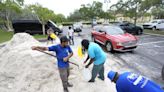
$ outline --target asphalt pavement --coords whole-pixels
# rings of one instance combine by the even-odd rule
[[[132,52],[123,52],[125,53],[117,52],[113,54],[113,55],[118,58],[123,62],[120,63],[123,63],[131,68],[137,72],[141,73],[141,74],[146,76],[152,79],[160,84],[164,86],[164,82],[161,77],[161,73],[162,67],[164,64],[164,36],[150,35],[141,35],[137,37],[139,38],[138,47]],[[91,32],[92,28],[90,27],[86,27],[88,28],[83,28],[83,29],[81,37],[82,39],[86,38],[90,40],[91,38]],[[105,47],[103,46],[102,46],[103,48]],[[113,53],[108,53],[111,54]]]

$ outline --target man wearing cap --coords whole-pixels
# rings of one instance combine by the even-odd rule
[[[111,71],[108,73],[108,77],[112,82],[116,83],[116,88],[117,92],[164,92],[160,86],[147,78],[137,74],[129,72],[121,73],[123,74],[118,74],[117,72]]]
[[[56,55],[58,63],[58,67],[60,75],[60,77],[62,81],[64,92],[69,92],[67,87],[72,87],[73,85],[68,82],[69,72],[69,65],[68,61],[69,63],[69,57],[70,59],[73,55],[73,54],[72,50],[68,44],[69,40],[66,36],[64,36],[60,38],[61,43],[53,46],[47,47],[33,46],[32,49],[33,50],[49,51],[53,51],[56,52]]]
[[[92,78],[87,82],[94,82],[97,75],[99,74],[99,77],[98,78],[102,80],[104,80],[104,64],[106,59],[106,55],[105,53],[99,45],[93,42],[89,42],[89,40],[86,39],[82,40],[81,45],[82,43],[82,47],[85,51],[86,49],[88,53],[88,56],[84,62],[85,64],[90,58],[90,62],[84,67],[87,68],[93,63],[94,63],[94,65],[92,69]]]

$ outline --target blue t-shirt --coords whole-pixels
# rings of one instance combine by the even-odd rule
[[[94,58],[95,59],[94,63],[95,65],[99,65],[105,62],[106,58],[106,54],[98,44],[91,42],[90,42],[88,50],[88,54],[90,58]]]
[[[60,68],[64,68],[69,66],[69,63],[68,62],[64,62],[63,59],[68,56],[69,53],[72,53],[72,48],[71,50],[70,46],[63,47],[59,44],[57,45],[53,45],[55,46],[48,47],[49,51],[53,51],[57,53],[56,54],[58,62],[58,67]]]
[[[164,92],[160,87],[159,85],[151,81],[144,77],[133,73],[127,72],[122,74],[121,74],[119,78],[116,83],[116,86],[117,92]]]

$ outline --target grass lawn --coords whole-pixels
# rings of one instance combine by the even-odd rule
[[[14,33],[13,32],[9,32],[0,30],[0,43],[2,43],[8,41],[12,38]],[[46,35],[34,35],[32,36],[36,39],[46,39]]]
[[[156,31],[145,29],[144,32],[145,33],[157,34],[164,35],[164,30],[154,30]]]
[[[46,39],[47,37],[47,35],[40,35],[36,34],[38,35],[34,35],[32,36],[36,39]]]
[[[8,41],[12,38],[13,34],[13,32],[8,32],[0,30],[0,43],[2,43]]]

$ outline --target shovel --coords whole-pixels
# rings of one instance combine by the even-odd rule
[[[52,56],[56,58],[56,56],[52,54],[41,50],[36,50],[38,51],[46,54]],[[78,67],[79,70],[79,65],[75,63],[68,61],[68,63],[72,64]]]

